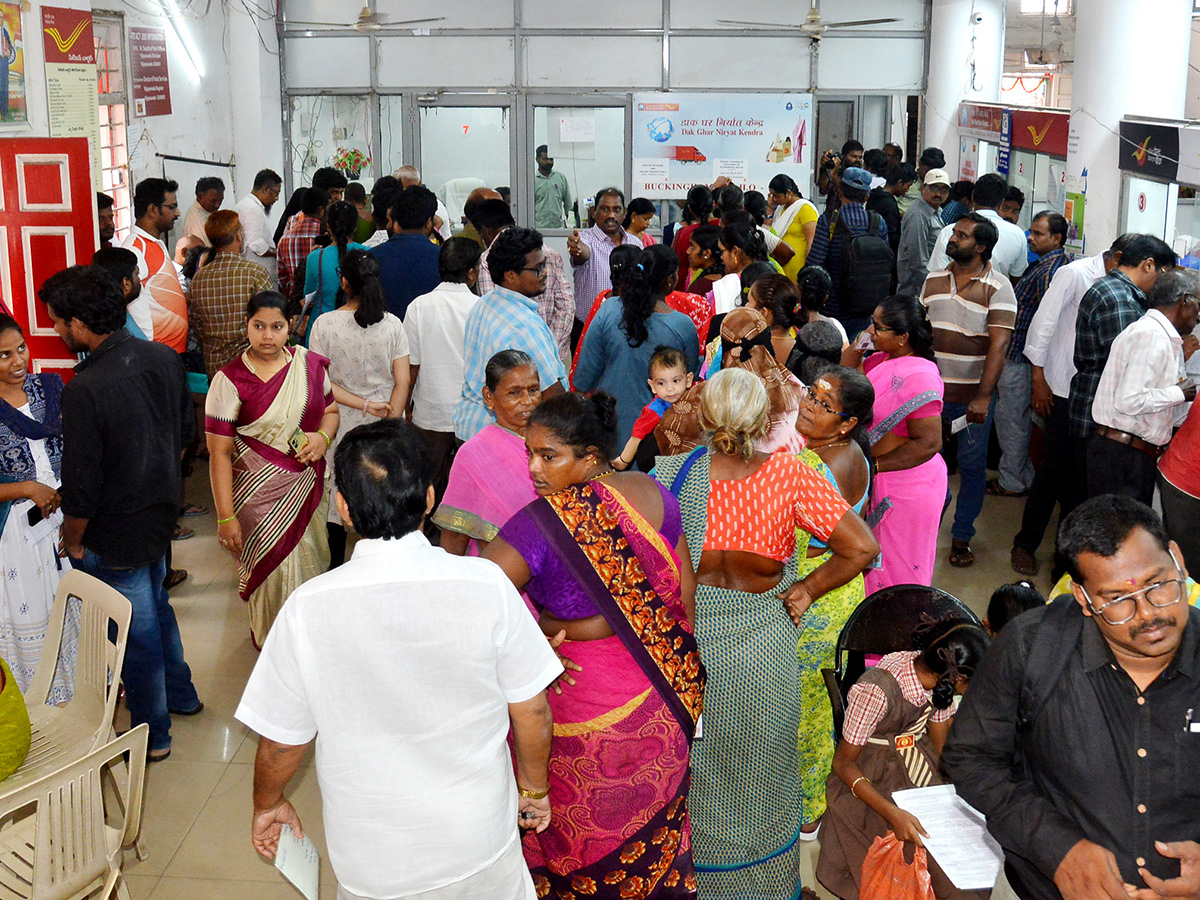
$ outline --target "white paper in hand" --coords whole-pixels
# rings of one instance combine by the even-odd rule
[[[309,900],[318,900],[320,859],[319,852],[311,839],[307,837],[300,839],[296,837],[289,826],[285,824],[282,828],[275,858],[275,867]]]
[[[1003,864],[1003,851],[986,829],[985,817],[958,796],[953,785],[940,785],[892,792],[892,799],[897,806],[916,816],[928,834],[923,840],[926,848],[956,888],[965,891],[991,889]]]

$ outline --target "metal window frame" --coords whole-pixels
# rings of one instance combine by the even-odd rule
[[[512,0],[514,25],[500,28],[431,28],[439,36],[471,37],[500,36],[513,38],[513,85],[499,90],[494,86],[460,86],[450,89],[388,86],[378,83],[379,38],[412,35],[411,28],[385,26],[366,33],[369,51],[368,124],[374,146],[378,148],[371,166],[375,179],[384,174],[381,158],[383,146],[381,104],[385,98],[401,97],[401,158],[421,168],[420,109],[435,106],[458,107],[506,107],[510,109],[509,146],[510,184],[517,203],[517,220],[526,225],[532,222],[533,180],[529,164],[519,150],[532,142],[533,110],[535,106],[575,107],[580,108],[621,107],[625,108],[625,154],[623,187],[628,197],[631,186],[632,122],[633,95],[643,91],[616,85],[555,91],[525,85],[525,37],[658,37],[662,39],[662,69],[659,90],[671,91],[670,45],[672,37],[778,37],[777,30],[765,28],[674,28],[671,23],[671,4],[679,0],[661,0],[661,26],[653,28],[538,28],[524,24],[524,0]],[[363,39],[364,33],[348,29],[318,29],[287,25],[285,3],[281,1],[276,18],[283,127],[284,184],[289,195],[293,189],[292,100],[299,97],[332,96],[364,96],[361,88],[289,88],[287,81],[287,40],[305,36]],[[897,90],[874,93],[826,89],[808,86],[816,99],[855,101],[855,128],[860,131],[864,97],[908,97],[912,91]],[[871,31],[871,38],[912,38],[928,43],[930,14],[927,7],[923,28]],[[697,93],[746,93],[743,88],[704,88]],[[758,93],[790,93],[788,88]],[[925,81],[929,77],[926,53]],[[366,3],[374,12],[375,0]],[[816,77],[814,54],[812,80]]]

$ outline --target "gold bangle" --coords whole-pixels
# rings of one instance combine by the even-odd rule
[[[850,789],[853,796],[857,798],[857,794],[855,793],[855,789],[857,785],[860,781],[866,781],[871,784],[869,777],[868,779],[864,774],[864,776],[860,776],[852,782]]]
[[[237,518],[236,514],[227,518],[218,518],[217,522],[219,525],[228,523],[233,521]]]
[[[316,433],[320,434],[327,442],[327,449],[332,443],[332,439],[327,433],[320,429],[318,429]]]
[[[522,788],[518,784],[518,792],[522,798],[537,800],[546,798],[549,792],[549,788],[541,791],[532,791]]]

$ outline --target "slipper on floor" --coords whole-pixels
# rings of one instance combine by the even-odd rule
[[[191,517],[205,515],[209,514],[209,509],[192,503],[188,503],[181,507],[180,514],[181,517]]]
[[[1017,492],[1009,491],[1001,486],[998,479],[989,479],[986,485],[986,494],[994,496],[1011,497],[1024,497],[1028,495],[1029,490]]]
[[[147,762],[159,762],[165,760],[171,755],[171,748],[165,748],[160,750],[148,750],[146,756]]]
[[[950,565],[959,568],[964,568],[972,566],[975,560],[973,554],[969,545],[965,546],[956,546],[952,545],[950,549],[949,560]]]
[[[177,525],[172,538],[173,541],[180,541],[192,538],[195,534],[194,530],[192,529]]]
[[[188,579],[188,571],[185,569],[175,569],[173,568],[168,570],[166,578],[164,579],[163,586],[165,590],[169,591]]]

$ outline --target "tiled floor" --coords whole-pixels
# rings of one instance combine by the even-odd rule
[[[214,515],[187,519],[197,537],[174,545],[175,565],[189,570],[190,579],[172,593],[188,657],[206,710],[195,718],[176,718],[173,727],[172,758],[149,767],[143,836],[151,855],[142,862],[127,854],[127,877],[133,900],[294,900],[299,894],[266,862],[256,856],[249,839],[255,737],[232,716],[257,655],[249,641],[247,611],[236,595],[234,564],[216,544]],[[1022,500],[988,497],[978,527],[980,533],[973,544],[977,560],[975,567],[958,571],[939,561],[936,583],[982,613],[993,588],[1016,579],[1007,562],[1011,538],[1019,523]],[[315,772],[306,764],[289,788],[289,796],[324,857],[325,848]],[[211,507],[206,471],[198,470],[189,483],[189,500]],[[322,898],[333,898],[335,881],[330,866],[322,864]],[[948,542],[949,516],[942,526],[942,557]],[[1049,587],[1047,574],[1037,581],[1043,592]]]

